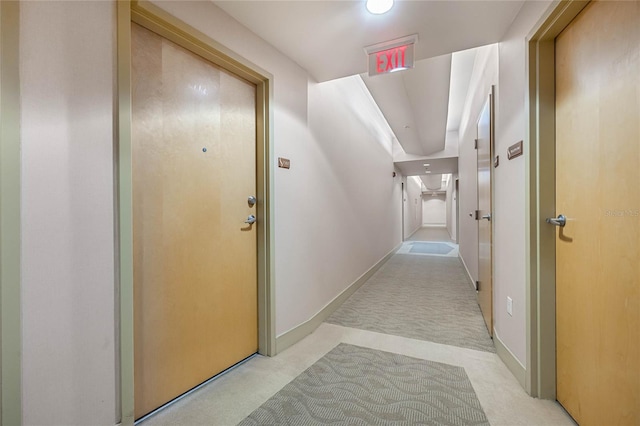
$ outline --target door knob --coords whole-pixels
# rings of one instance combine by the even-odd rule
[[[255,197],[253,196],[249,196],[248,199],[248,203],[249,207],[253,207],[256,203],[257,201]]]
[[[485,220],[491,221],[491,214],[486,214],[488,215],[484,215],[480,218],[485,219],[487,219]]]
[[[547,218],[546,221],[548,223],[556,226],[563,227],[566,225],[566,218],[565,216],[561,214],[556,218]]]
[[[255,216],[253,215],[249,215],[247,219],[244,223],[250,224],[250,225],[255,223],[257,220]]]

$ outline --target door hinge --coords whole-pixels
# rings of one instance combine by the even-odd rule
[[[480,216],[480,212],[479,210],[475,210],[474,215],[475,220],[479,220]]]
[[[480,289],[480,281],[477,281],[475,282],[476,286],[476,291],[479,291]]]
[[[474,142],[474,149],[478,149],[478,144],[479,140],[477,139],[475,139]]]

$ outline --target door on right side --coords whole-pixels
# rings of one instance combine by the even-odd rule
[[[556,228],[556,283],[557,399],[580,425],[640,425],[640,150],[640,2],[636,1],[591,2],[556,39],[556,214],[566,216],[566,225]]]
[[[493,119],[493,93],[484,105],[477,124],[477,191],[478,209],[476,215],[478,222],[478,269],[477,300],[489,334],[493,338],[493,285],[492,234],[493,236],[491,217],[492,210],[491,193],[491,182],[492,174],[491,170]]]

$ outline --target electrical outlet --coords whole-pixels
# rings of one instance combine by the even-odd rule
[[[507,303],[506,308],[507,312],[511,317],[513,314],[513,302],[511,297],[507,297]]]

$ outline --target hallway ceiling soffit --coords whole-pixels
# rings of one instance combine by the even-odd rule
[[[458,157],[445,157],[447,158],[431,159],[428,160],[430,174],[439,175],[458,172]],[[399,161],[394,163],[394,164],[404,176],[422,176],[426,175],[425,170],[425,159],[421,160]]]
[[[363,1],[328,1],[324,0],[282,1],[259,0],[233,1],[213,1],[216,5],[304,68],[320,82],[367,72],[367,62],[363,47],[413,34],[419,34],[419,40],[415,48],[415,61],[420,60],[497,42],[509,27],[522,5],[523,0],[503,1],[474,0],[470,1],[413,1],[397,0],[392,10],[384,15],[373,15],[367,12]]]
[[[370,77],[366,74],[361,75],[370,92],[406,153],[416,155],[429,155],[444,150],[446,133],[451,71],[451,53],[438,57],[417,61],[414,68],[400,72]]]
[[[436,191],[441,189],[442,185],[442,174],[433,174],[420,176],[420,178],[424,184],[427,190],[432,191]]]
[[[509,27],[523,4],[524,0],[496,1],[476,0],[464,1],[398,0],[391,11],[383,15],[372,15],[366,11],[364,0],[294,0],[282,1],[260,0],[212,0],[216,5],[305,69],[319,82],[360,74],[364,82],[405,152],[411,155],[428,156],[444,150],[447,132],[457,132],[476,56],[475,47],[498,42]],[[418,33],[419,40],[415,47],[415,69],[373,77],[367,75],[367,60],[364,47],[406,36]],[[411,168],[411,174],[415,175],[416,169]]]

